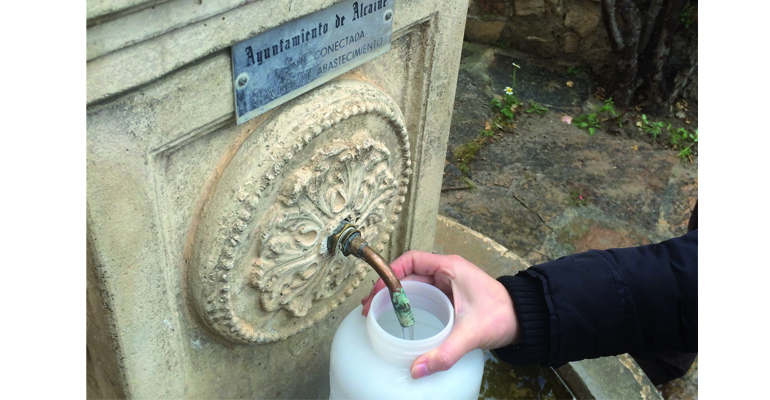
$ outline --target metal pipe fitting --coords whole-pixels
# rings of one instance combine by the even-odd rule
[[[391,300],[397,315],[399,322],[402,327],[411,327],[414,323],[414,317],[407,297],[399,280],[387,261],[378,253],[370,247],[355,226],[351,224],[346,220],[343,220],[340,225],[328,239],[328,242],[330,251],[341,251],[343,255],[348,256],[352,255],[363,260],[372,267],[383,281],[390,292]]]

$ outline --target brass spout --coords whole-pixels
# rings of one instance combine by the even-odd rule
[[[352,255],[363,260],[370,265],[384,282],[390,293],[392,303],[396,312],[399,322],[402,327],[411,327],[414,323],[414,317],[408,300],[401,284],[389,264],[382,256],[369,246],[355,226],[351,224],[347,221],[343,221],[335,232],[329,238],[329,248],[337,251],[341,251],[343,255],[348,256]]]
[[[357,249],[356,253],[345,254],[346,256],[351,254],[365,261],[371,266],[384,282],[391,293],[396,292],[403,287],[394,272],[384,258],[374,250],[364,241],[360,235],[358,235],[350,239],[350,249]]]

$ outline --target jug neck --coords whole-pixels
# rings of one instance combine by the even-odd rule
[[[454,320],[454,310],[450,301],[444,293],[430,284],[414,281],[402,281],[403,288],[413,309],[421,309],[433,315],[444,325],[443,329],[433,336],[418,340],[407,340],[391,335],[380,326],[377,320],[386,313],[394,313],[389,291],[385,289],[379,291],[373,298],[367,320],[367,332],[372,346],[377,354],[385,360],[393,364],[409,368],[414,360],[419,356],[437,347],[444,342],[451,332]],[[421,323],[416,319],[415,324]]]

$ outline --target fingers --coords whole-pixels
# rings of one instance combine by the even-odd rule
[[[457,329],[438,347],[419,357],[414,361],[411,367],[411,375],[413,379],[418,379],[431,374],[449,369],[466,354],[477,347],[466,333],[464,329]]]
[[[433,276],[442,265],[447,265],[449,256],[439,255],[426,252],[412,250],[403,254],[391,263],[391,267],[394,271],[399,279],[410,274],[428,275]]]
[[[408,281],[417,281],[427,283],[433,285],[435,280],[433,276],[429,276],[413,274],[411,275],[405,276],[401,281],[401,282]]]

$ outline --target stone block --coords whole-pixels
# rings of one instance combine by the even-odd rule
[[[231,45],[338,2],[334,0],[245,2],[224,0],[204,2],[199,14],[183,1],[89,0],[88,23],[91,57],[87,62],[87,352],[87,390],[90,398],[329,398],[329,348],[337,325],[369,290],[377,275],[358,261],[330,263],[330,256],[322,250],[328,229],[345,217],[372,216],[363,225],[384,256],[391,259],[407,249],[432,250],[444,158],[460,58],[467,2],[448,3],[437,0],[398,3],[389,51],[347,73],[242,125],[235,125]],[[137,16],[160,10],[171,12],[179,5],[175,21],[148,21],[147,29],[132,32],[117,27],[138,25]],[[315,197],[308,181],[323,188],[323,198]],[[312,219],[305,210],[311,204],[319,210]],[[342,175],[350,187],[342,187],[334,178]],[[365,190],[373,196],[350,197]],[[287,270],[275,268],[282,259]]]
[[[580,43],[580,37],[576,34],[572,32],[566,32],[562,37],[562,48],[565,53],[574,53],[578,51]]]
[[[501,35],[501,39],[511,43],[512,47],[522,51],[529,52],[543,56],[553,56],[561,53],[561,46],[557,38],[552,34],[558,27],[555,23],[544,16],[536,16],[532,15],[523,17],[513,17],[506,25]]]
[[[503,16],[507,15],[509,8],[509,0],[474,0],[477,4],[479,9],[485,13],[498,15]]]
[[[564,21],[564,25],[577,33],[580,37],[584,37],[594,33],[602,17],[601,5],[588,0],[581,0],[572,3],[567,11]]]
[[[514,4],[515,14],[516,16],[533,15],[543,15],[545,11],[545,7],[544,0],[515,0]]]
[[[505,25],[505,21],[484,21],[474,17],[470,17],[466,19],[465,37],[468,41],[484,43],[491,43],[497,41],[499,38]]]

